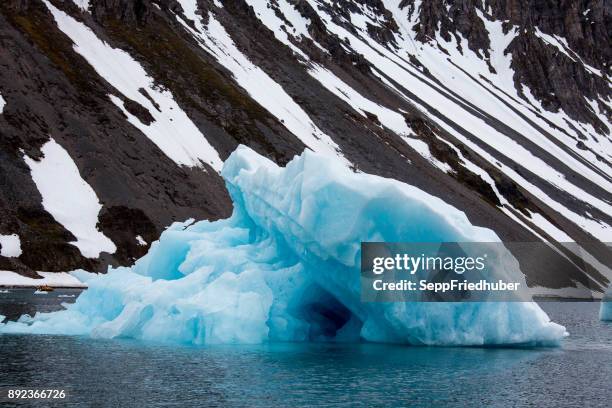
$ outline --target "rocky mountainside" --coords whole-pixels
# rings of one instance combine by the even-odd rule
[[[233,208],[219,173],[223,161],[241,143],[283,165],[305,147],[348,163],[352,168],[413,184],[464,211],[472,223],[491,228],[505,241],[547,241],[576,265],[572,273],[553,277],[535,260],[521,264],[531,284],[584,287],[600,290],[609,283],[612,233],[612,144],[610,130],[612,112],[610,79],[612,7],[604,0],[481,0],[3,0],[0,9],[0,268],[35,277],[37,271],[104,270],[107,265],[128,264],[144,254],[163,229],[174,221],[227,218]],[[587,263],[578,262],[577,252],[559,243],[576,241]]]

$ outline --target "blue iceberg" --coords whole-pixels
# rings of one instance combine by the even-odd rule
[[[612,321],[612,284],[608,289],[601,301],[600,308],[600,320],[607,321]]]
[[[360,245],[361,241],[418,242],[452,241],[499,242],[499,238],[490,230],[473,226],[462,212],[415,187],[393,180],[352,171],[336,161],[307,151],[282,168],[242,145],[226,161],[222,173],[234,203],[234,211],[230,218],[213,222],[176,223],[164,232],[148,253],[131,267],[111,269],[104,275],[76,272],[90,287],[64,311],[23,317],[18,321],[0,325],[0,332],[52,333],[111,338],[127,338],[193,344],[259,343],[273,341],[361,341],[401,343],[417,345],[556,345],[567,334],[564,327],[550,321],[547,315],[533,302],[448,303],[388,302],[360,302]],[[523,276],[515,262],[497,271],[500,275]]]

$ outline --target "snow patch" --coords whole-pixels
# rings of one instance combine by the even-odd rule
[[[540,38],[546,43],[556,48],[557,49],[573,61],[576,62],[580,62],[587,71],[598,76],[603,77],[601,70],[599,70],[587,64],[580,58],[578,54],[571,50],[568,43],[566,39],[561,37],[551,35],[544,33],[538,28],[536,28],[535,35]]]
[[[3,98],[1,94],[0,95],[0,114],[2,114],[5,106],[6,105],[6,101]]]
[[[290,41],[290,36],[298,40],[302,37],[312,39],[308,31],[307,22],[295,8],[286,0],[276,0],[273,2],[278,8],[285,21],[279,17],[271,5],[272,1],[266,0],[245,0],[247,4],[253,7],[259,20],[274,33],[275,37],[282,43],[289,47],[294,53],[300,56],[308,62],[309,57],[299,48]],[[194,0],[182,0],[182,2],[190,2]],[[319,43],[312,41],[317,45]],[[285,22],[288,21],[290,25]]]
[[[17,234],[3,235],[0,234],[0,255],[6,257],[18,257],[22,254],[20,238]]]
[[[534,224],[549,235],[556,241],[560,243],[566,243],[573,242],[573,239],[563,231],[553,224],[547,219],[539,213],[530,212],[530,218],[533,223]]]
[[[23,276],[11,271],[0,271],[0,287],[37,287],[43,285],[54,287],[63,287],[86,288],[87,286],[76,277],[67,272],[38,272],[38,274],[44,278],[40,279],[35,279]]]
[[[89,8],[90,4],[90,0],[72,0],[72,2],[76,5],[83,11],[87,12]]]
[[[147,242],[141,237],[143,236],[137,235],[136,238],[137,244],[140,246],[146,246],[147,244]]]
[[[66,150],[52,138],[41,148],[43,157],[39,162],[24,154],[24,159],[31,171],[32,178],[36,185],[42,197],[42,204],[45,210],[52,215],[55,220],[62,225],[78,239],[70,244],[77,247],[84,256],[90,258],[97,258],[101,252],[115,253],[116,245],[97,228],[98,215],[102,207],[94,190],[81,178],[78,168]]]
[[[405,118],[399,113],[376,103],[368,99],[363,96],[353,88],[344,82],[330,71],[318,65],[316,65],[308,71],[310,75],[322,84],[326,88],[338,97],[346,102],[357,112],[366,118],[365,112],[369,112],[375,114],[383,125],[401,136],[406,136],[412,133],[406,123]]]
[[[445,173],[450,173],[454,170],[446,163],[441,161],[434,157],[431,152],[428,144],[422,140],[418,139],[414,137],[403,137],[402,139],[418,153],[433,165]]]

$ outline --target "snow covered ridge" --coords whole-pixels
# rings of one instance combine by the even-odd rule
[[[552,322],[536,303],[364,303],[360,301],[359,257],[361,241],[418,242],[449,241],[500,241],[492,231],[471,225],[463,213],[419,189],[393,180],[351,171],[328,156],[305,152],[283,168],[245,147],[240,147],[226,160],[222,173],[232,197],[235,209],[231,218],[213,222],[203,221],[190,225],[177,223],[163,233],[147,254],[132,267],[112,269],[105,275],[74,273],[90,287],[64,311],[27,317],[0,325],[0,332],[58,333],[108,338],[121,337],[191,344],[261,343],[271,341],[354,341],[389,342],[419,345],[556,345],[567,334],[564,328]],[[523,279],[517,266],[498,273]]]
[[[490,43],[487,59],[472,51],[460,34],[449,41],[440,35],[422,44],[415,29],[422,9],[420,1],[409,7],[392,0],[380,3],[389,13],[383,17],[375,7],[358,5],[339,19],[332,2],[311,0],[307,3],[324,25],[328,35],[344,39],[343,48],[362,56],[373,69],[373,75],[387,87],[430,118],[455,139],[451,141],[444,135],[436,134],[439,143],[447,144],[458,152],[466,145],[490,166],[494,166],[535,197],[600,241],[612,240],[608,215],[612,210],[609,201],[596,192],[609,191],[612,185],[606,174],[612,169],[609,162],[610,140],[561,112],[554,114],[543,109],[527,86],[516,90],[511,54],[505,51],[518,33],[516,28],[506,29],[487,12],[477,9],[475,14],[482,23]],[[181,0],[182,14],[175,14],[176,20],[220,63],[233,74],[235,80],[254,99],[275,116],[294,134],[315,151],[342,155],[333,138],[323,133],[281,85],[249,58],[232,37],[232,28],[218,19],[219,7],[199,11],[195,0]],[[381,126],[391,130],[434,166],[446,173],[453,174],[456,170],[433,156],[429,146],[407,126],[403,109],[391,109],[353,88],[324,66],[311,60],[311,50],[303,46],[306,39],[320,51],[330,53],[311,37],[312,17],[306,17],[303,11],[284,1],[276,2],[249,2],[261,23],[271,30],[278,41],[289,48],[313,78],[364,117],[374,114]],[[560,230],[537,212],[525,217],[527,212],[505,198],[491,172],[463,157],[463,166],[487,183],[501,203],[504,213],[540,238],[543,233],[555,238]],[[399,25],[390,33],[394,40],[383,44],[367,27],[380,27],[385,19],[391,19]],[[607,124],[606,115],[600,115],[598,103],[606,103],[604,99],[592,103],[594,112]],[[418,60],[420,67],[409,61],[406,56]]]
[[[385,47],[369,34],[365,28],[357,28],[358,36],[350,32],[345,26],[333,21],[329,9],[322,7],[325,1],[308,0],[329,31],[349,40],[350,47],[365,57],[379,74],[392,79],[411,93],[399,92],[425,112],[442,127],[492,164],[498,166],[516,182],[602,241],[610,240],[610,226],[580,215],[564,205],[551,200],[546,190],[549,184],[601,210],[603,214],[611,214],[609,204],[570,182],[568,176],[540,156],[533,153],[532,148],[539,147],[554,152],[572,169],[610,192],[610,179],[601,173],[611,171],[610,163],[601,162],[589,153],[576,148],[576,135],[567,136],[573,129],[561,121],[556,128],[532,112],[520,98],[514,86],[508,56],[502,57],[507,46],[513,37],[513,32],[503,33],[500,22],[492,22],[483,16],[483,22],[489,33],[494,55],[499,54],[492,62],[497,73],[492,75],[486,63],[463,44],[463,52],[459,52],[455,40],[448,43],[440,37],[415,49],[413,26],[415,22],[402,23],[419,13],[408,14],[408,8],[400,9],[395,1],[383,2],[399,23],[399,30],[396,36],[397,46]],[[478,112],[485,112],[523,135],[529,135],[529,144],[511,137],[507,130],[492,125]],[[528,181],[505,163],[516,163],[544,180],[541,185]],[[406,60],[403,55],[413,55],[444,85],[440,85]],[[609,156],[612,147],[609,138],[592,135],[602,142],[596,146],[596,153]],[[492,149],[482,149],[470,138],[450,126],[449,118]],[[373,25],[377,22],[366,14],[351,14],[351,19],[364,20]],[[496,86],[491,87],[475,79],[482,76]],[[437,44],[443,44],[447,54],[437,49]],[[442,117],[433,116],[434,109],[441,113]],[[591,162],[584,161],[584,154],[590,156]]]
[[[85,288],[88,286],[69,273],[65,272],[58,273],[56,272],[37,272],[43,279],[35,279],[23,276],[11,271],[0,271],[0,287],[36,287],[44,285],[57,288]]]
[[[183,20],[179,20],[199,41],[202,47],[212,54],[226,69],[230,70],[238,84],[246,89],[250,96],[281,121],[287,129],[299,138],[307,146],[315,151],[332,155],[348,163],[343,157],[337,144],[314,124],[307,114],[285,91],[282,86],[269,77],[263,70],[251,63],[245,55],[238,49],[225,29],[215,18],[213,14],[208,15],[208,25],[204,27],[199,16],[195,13],[197,9],[196,0],[182,0],[181,3],[185,10],[186,17],[195,22],[198,33],[190,28]]]
[[[179,165],[198,166],[203,162],[220,171],[222,162],[218,154],[187,115],[176,102],[171,92],[159,88],[139,63],[123,50],[116,49],[98,38],[93,31],[64,12],[45,0],[45,3],[53,15],[59,27],[74,43],[75,51],[82,55],[100,75],[116,88],[121,95],[144,106],[155,119],[151,124],[144,123],[127,110],[122,99],[114,95],[109,95],[110,100],[127,116],[130,123],[139,129],[169,157]]]
[[[440,34],[423,43],[416,38],[422,2],[416,1],[411,6],[395,0],[386,0],[379,4],[390,13],[383,17],[374,7],[357,4],[344,14],[335,9],[336,3],[325,0],[308,0],[308,5],[324,25],[329,35],[344,39],[343,47],[364,57],[373,69],[373,74],[408,102],[414,105],[458,141],[441,140],[456,148],[457,141],[472,149],[488,163],[498,168],[530,193],[599,240],[610,241],[612,232],[608,220],[597,215],[590,215],[552,197],[565,194],[605,216],[612,211],[608,200],[600,198],[593,190],[610,191],[612,183],[609,177],[612,146],[610,138],[600,134],[587,124],[579,122],[560,112],[549,112],[533,97],[528,87],[516,90],[511,54],[506,51],[518,33],[516,28],[506,29],[488,13],[477,9],[476,14],[483,24],[490,43],[489,58],[473,52],[460,34],[448,41]],[[376,115],[383,126],[392,130],[435,166],[445,172],[452,172],[449,166],[433,157],[427,145],[409,130],[399,110],[394,111],[369,100],[322,66],[316,66],[308,71],[320,83],[363,115],[366,110]],[[313,21],[287,2],[252,1],[252,5],[260,22],[271,30],[279,41],[293,50],[297,59],[310,61],[308,49],[300,47],[302,39],[313,40],[308,30]],[[240,79],[240,74],[257,71],[238,50],[217,52],[219,44],[229,44],[231,40],[212,14],[208,16],[209,26],[203,28],[195,0],[181,0],[184,13],[204,33],[211,52],[226,59],[220,61],[236,74],[237,81],[248,89],[253,82]],[[392,40],[384,45],[367,27],[381,27],[382,21],[391,18],[398,26],[391,32]],[[517,211],[499,192],[496,184],[487,172],[466,160],[465,166],[477,172],[495,191],[506,210]],[[516,221],[540,235],[527,224],[533,224],[554,237],[557,231],[552,224],[529,219]],[[261,98],[268,93],[251,87],[249,93],[265,107],[274,110]],[[599,104],[610,105],[603,96],[598,102],[593,101],[593,112],[608,125],[608,118],[599,113]],[[247,61],[236,69],[230,67],[239,60]],[[276,115],[285,120],[293,119],[282,112]],[[515,170],[517,164],[531,175],[525,178],[525,172]],[[409,61],[406,55],[419,61],[420,67]],[[576,175],[584,178],[579,184],[574,180]],[[538,29],[537,38],[544,38]],[[594,69],[585,65],[589,73]],[[550,47],[560,46],[558,41]],[[315,47],[322,48],[315,40]]]
[[[77,238],[77,241],[70,243],[77,247],[84,256],[90,258],[97,258],[101,252],[115,253],[116,245],[97,228],[98,220],[98,215],[102,207],[94,190],[81,178],[78,168],[66,150],[52,138],[41,148],[44,157],[38,162],[26,155],[23,157],[30,169],[32,177],[42,197],[42,205],[53,217]]]

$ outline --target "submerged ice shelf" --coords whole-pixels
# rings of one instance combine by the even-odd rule
[[[225,162],[222,173],[234,203],[234,212],[230,218],[213,222],[203,221],[190,225],[177,223],[164,232],[148,253],[131,268],[117,268],[104,275],[77,273],[90,288],[64,311],[23,317],[18,321],[0,325],[0,332],[76,334],[107,338],[122,337],[193,344],[238,343],[257,343],[269,341],[364,341],[405,343],[419,345],[490,345],[513,344],[546,345],[558,343],[567,333],[563,327],[550,321],[547,315],[534,303],[364,303],[360,301],[359,258],[361,241],[420,242],[453,241],[498,242],[498,237],[492,231],[471,225],[464,214],[441,200],[412,186],[389,179],[353,172],[342,164],[307,151],[282,168],[242,145]],[[517,263],[505,261],[495,272],[499,277],[522,276]]]

